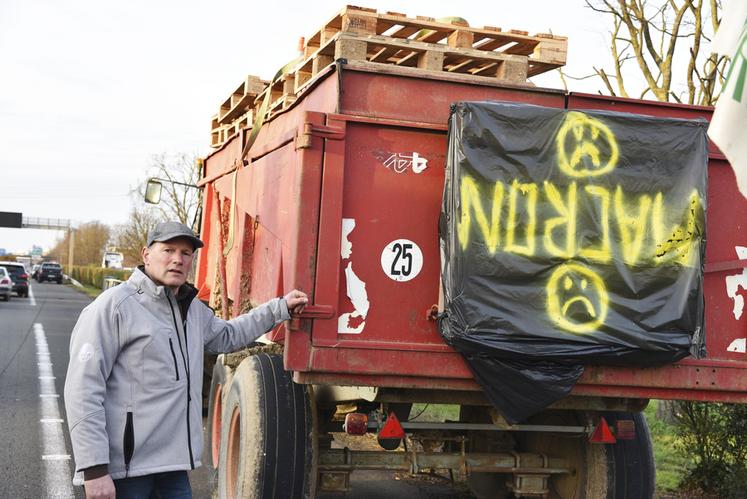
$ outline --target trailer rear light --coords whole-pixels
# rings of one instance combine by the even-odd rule
[[[635,424],[634,420],[616,420],[615,437],[618,440],[634,440],[636,437],[636,433]]]
[[[348,413],[345,417],[345,421],[343,425],[343,429],[347,434],[354,435],[363,435],[367,433],[368,417],[366,414],[358,413]]]
[[[394,412],[390,412],[387,418],[386,422],[380,431],[377,435],[379,439],[403,439],[405,436],[405,432],[398,419]]]
[[[592,433],[590,440],[591,443],[604,444],[612,444],[616,443],[616,439],[604,417],[600,417],[599,422]]]

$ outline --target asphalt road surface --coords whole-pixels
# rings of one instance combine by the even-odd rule
[[[0,302],[0,499],[85,498],[82,487],[72,487],[73,461],[64,410],[63,389],[67,365],[70,334],[81,310],[90,302],[90,298],[69,286],[32,282],[29,298],[12,297],[9,302]],[[351,479],[352,491],[344,495],[318,495],[319,499],[350,497],[365,499],[420,498],[465,498],[464,493],[454,489],[445,481],[416,479],[384,472],[353,472]],[[213,498],[216,479],[215,473],[203,467],[190,473],[194,497],[198,499]]]

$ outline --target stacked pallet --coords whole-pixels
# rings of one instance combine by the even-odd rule
[[[266,105],[265,119],[289,107],[300,93],[324,69],[338,59],[388,70],[393,67],[402,68],[403,72],[427,74],[432,77],[442,75],[459,75],[469,79],[490,78],[512,83],[525,83],[527,78],[564,66],[567,53],[567,38],[550,34],[538,34],[531,36],[526,32],[517,30],[504,31],[495,27],[472,28],[461,18],[439,20],[420,16],[413,18],[395,12],[379,13],[374,9],[347,6],[306,40],[301,58],[271,82],[265,82],[254,76],[249,76],[224,102],[212,120],[211,146],[219,147],[242,128],[252,125],[264,101]]]

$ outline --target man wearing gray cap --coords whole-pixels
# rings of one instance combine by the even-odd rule
[[[71,337],[69,365],[65,385],[65,404],[76,466],[75,484],[84,484],[87,498],[192,498],[187,471],[200,465],[202,450],[202,418],[201,395],[204,350],[219,353],[238,350],[290,317],[289,311],[300,312],[308,301],[304,293],[296,290],[253,309],[248,313],[227,321],[217,318],[211,309],[195,298],[198,291],[186,281],[196,250],[204,245],[186,225],[176,222],[164,222],[157,225],[149,234],[142,255],[143,263],[126,282],[106,291],[82,311]]]

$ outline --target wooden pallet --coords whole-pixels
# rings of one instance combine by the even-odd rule
[[[264,90],[268,83],[253,75],[248,75],[245,79],[231,95],[221,104],[218,114],[218,122],[222,125],[226,125],[231,123],[244,114],[255,107],[255,100]]]
[[[480,78],[488,77],[511,83],[524,84],[529,77],[563,66],[567,56],[567,38],[550,34],[528,35],[526,31],[512,30],[506,32],[494,27],[473,28],[461,19],[451,19],[447,22],[427,17],[409,18],[403,14],[390,12],[380,13],[373,9],[351,6],[347,6],[308,39],[303,47],[302,61],[273,82],[265,82],[251,75],[225,100],[212,120],[211,145],[218,148],[242,128],[251,126],[265,99],[270,98],[265,120],[293,105],[299,93],[323,70],[338,59],[384,68],[394,67],[423,72],[431,77],[438,74]],[[251,112],[252,119],[244,119]]]
[[[243,129],[252,127],[256,114],[256,109],[251,109],[237,119],[226,125],[221,125],[219,122],[218,115],[214,115],[211,121],[212,122],[211,139],[211,147],[217,148],[221,146],[236,134],[237,134]]]
[[[394,39],[443,45],[454,48],[471,49],[488,52],[527,56],[529,60],[529,69],[526,76],[533,76],[564,65],[567,57],[567,38],[550,34],[539,34],[531,36],[525,31],[517,30],[503,31],[499,28],[488,26],[481,28],[471,28],[464,20],[453,18],[447,21],[439,21],[429,17],[420,16],[409,18],[403,14],[391,12],[379,13],[374,9],[351,6],[347,6],[307,40],[304,54],[308,57],[325,45],[340,32],[367,35],[385,36]]]
[[[297,89],[323,69],[329,60],[345,59],[349,61],[365,61],[378,64],[417,68],[429,71],[437,71],[478,76],[490,76],[514,83],[526,82],[530,68],[527,56],[477,50],[468,48],[457,48],[444,45],[394,38],[378,35],[357,35],[344,32],[339,32],[316,51],[297,68],[296,75]]]

